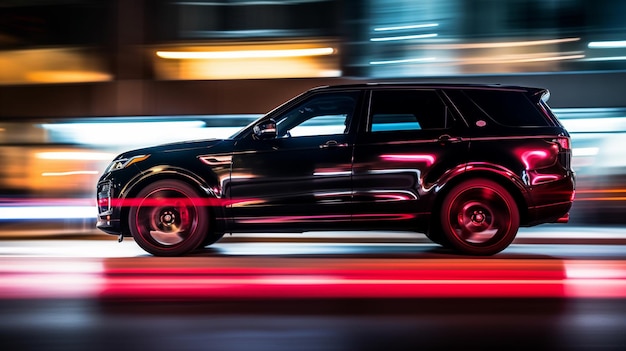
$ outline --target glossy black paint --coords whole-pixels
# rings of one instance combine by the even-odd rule
[[[567,132],[539,101],[544,90],[535,88],[467,85],[369,84],[353,86],[323,87],[308,91],[279,107],[227,140],[210,140],[171,144],[131,151],[118,156],[116,160],[148,155],[146,158],[112,171],[107,170],[100,179],[97,192],[100,209],[97,227],[108,233],[129,236],[128,209],[136,204],[135,195],[146,185],[162,179],[177,179],[189,183],[201,194],[213,217],[212,228],[213,232],[298,231],[329,229],[404,229],[426,232],[432,223],[446,194],[454,185],[471,178],[491,179],[502,185],[514,198],[520,210],[521,226],[527,226],[556,221],[566,216],[573,201],[574,174],[570,167],[571,149]],[[489,91],[513,91],[526,95],[543,109],[548,121],[546,126],[524,127],[506,126],[469,113],[471,106],[455,97],[468,88]],[[421,91],[437,104],[433,109],[445,115],[445,125],[417,130],[402,122],[397,130],[373,130],[377,92],[408,91]],[[281,122],[284,116],[302,116],[317,109],[330,109],[324,121],[345,119],[343,126],[336,122],[335,129],[309,135],[296,136],[287,134],[289,121]],[[268,138],[255,136],[254,127],[271,120],[277,121],[277,136]],[[400,111],[380,115],[401,119],[404,113]]]

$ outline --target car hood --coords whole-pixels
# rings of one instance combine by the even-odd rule
[[[203,148],[202,149],[212,148],[224,141],[221,139],[211,139],[209,140],[203,140],[187,141],[165,144],[149,147],[137,149],[125,152],[117,156],[116,159],[128,158],[142,155],[164,153],[197,149]]]

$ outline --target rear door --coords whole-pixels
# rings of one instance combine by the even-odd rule
[[[353,168],[354,208],[353,222],[374,226],[390,227],[394,223],[403,227],[423,213],[430,211],[428,203],[445,173],[464,171],[469,141],[465,124],[453,112],[443,94],[435,89],[403,89],[391,89],[371,90],[369,98],[369,114],[357,137],[355,148]]]

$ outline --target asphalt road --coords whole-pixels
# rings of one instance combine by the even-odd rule
[[[626,350],[626,248],[622,228],[576,228],[523,230],[515,244],[497,256],[482,258],[460,256],[429,243],[420,236],[382,233],[355,234],[317,233],[300,236],[244,236],[228,238],[207,249],[182,258],[160,258],[147,255],[130,239],[118,244],[112,236],[51,238],[0,240],[0,344],[4,350],[372,350],[475,349]]]

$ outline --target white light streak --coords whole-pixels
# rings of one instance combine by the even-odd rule
[[[96,152],[67,151],[69,152],[40,152],[36,154],[36,157],[40,159],[55,160],[111,160],[115,155],[110,153]]]
[[[582,59],[586,56],[577,52],[569,52],[567,53],[543,53],[531,54],[509,55],[494,56],[472,57],[464,58],[456,61],[457,64],[472,65],[486,64],[511,63],[542,62]]]
[[[567,279],[590,279],[594,280],[603,279],[626,279],[626,270],[623,264],[610,262],[588,261],[573,261],[565,263],[565,271]]]
[[[0,220],[45,219],[70,219],[95,218],[98,211],[96,206],[12,206],[8,207],[0,207]]]
[[[626,60],[626,56],[611,56],[607,57],[602,57],[588,58],[582,61],[619,61]]]
[[[610,117],[602,118],[596,117],[598,118],[587,118],[560,119],[561,122],[570,133],[581,133],[604,132],[615,132],[619,131],[621,132],[626,131],[626,118],[622,117]]]
[[[574,157],[595,156],[599,153],[599,148],[595,147],[590,147],[588,148],[573,148],[572,153]]]
[[[440,25],[437,23],[429,23],[427,24],[410,25],[400,26],[382,27],[374,28],[374,31],[395,31],[400,30],[415,29],[430,28],[437,27]]]
[[[46,177],[59,176],[64,176],[83,175],[96,175],[100,173],[97,171],[68,171],[66,172],[44,172],[43,171],[42,176]]]
[[[482,43],[453,44],[445,44],[427,45],[421,47],[427,49],[481,49],[498,48],[519,47],[530,46],[547,45],[578,41],[581,39],[577,37],[573,38],[569,38],[549,39],[543,40],[521,41],[504,42]]]
[[[83,145],[110,147],[112,143],[125,147],[151,146],[157,142],[162,143],[199,139],[220,138],[225,138],[238,131],[242,127],[221,127],[205,128],[206,124],[200,120],[190,120],[192,121],[142,122],[98,122],[50,124],[42,124],[42,128],[50,132],[50,138],[57,142],[70,142]],[[106,160],[112,160],[115,154],[108,154]]]
[[[430,34],[409,35],[402,36],[386,37],[376,38],[372,38],[369,40],[375,42],[390,41],[410,40],[415,39],[422,39],[436,37],[439,35],[436,33],[428,33]]]
[[[370,64],[373,65],[382,65],[393,64],[414,63],[432,62],[436,61],[436,57],[425,57],[427,58],[423,58],[401,59],[397,60],[375,61],[371,61]]]
[[[588,48],[600,49],[621,48],[626,48],[626,40],[622,40],[620,41],[603,41],[591,42],[588,44]]]

